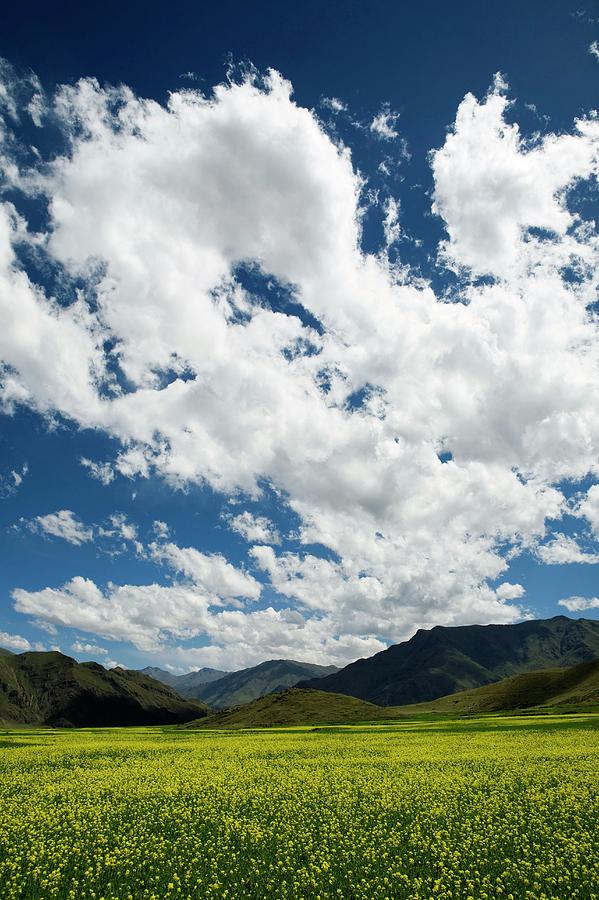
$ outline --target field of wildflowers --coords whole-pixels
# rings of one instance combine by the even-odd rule
[[[500,718],[479,721],[218,733],[155,729],[6,732],[0,735],[0,896],[5,900],[16,898],[94,900],[155,898],[365,898],[475,898],[599,899],[599,716],[544,717]]]

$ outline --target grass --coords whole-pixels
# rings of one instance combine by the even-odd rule
[[[2,900],[102,900],[161,900],[165,898],[362,898],[444,898],[450,900],[599,898],[599,717],[588,714],[564,716],[514,716],[461,719],[417,718],[400,723],[272,728],[267,730],[199,731],[163,728],[57,730],[39,729],[0,732],[0,881]]]

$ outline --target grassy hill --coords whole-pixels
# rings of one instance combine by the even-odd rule
[[[556,668],[536,671],[510,677],[493,684],[451,695],[426,703],[402,707],[397,711],[403,714],[439,713],[457,715],[539,708],[553,708],[564,709],[599,706],[599,659],[565,669]]]
[[[292,688],[283,692],[268,695],[243,706],[218,712],[196,722],[189,723],[185,727],[229,728],[236,727],[260,727],[311,724],[349,724],[359,721],[367,721],[378,718],[383,711],[380,707],[352,697],[311,690]],[[388,711],[384,710],[387,717]]]
[[[140,673],[119,668],[106,670],[96,662],[80,663],[58,652],[27,652],[19,654],[0,654],[0,721],[4,724],[40,724],[64,726],[105,726],[171,724],[184,722],[206,715],[208,710],[204,704],[184,700],[168,687]]]
[[[458,716],[534,709],[559,710],[564,711],[599,707],[599,659],[568,668],[542,670],[506,678],[497,683],[450,695],[431,702],[394,707],[382,707],[353,697],[310,689],[296,688],[264,697],[245,705],[213,714],[184,726],[192,728],[231,728],[354,723],[412,719],[423,715]]]
[[[419,630],[410,640],[393,646],[367,659],[358,660],[328,677],[301,682],[300,686],[350,695],[384,706],[404,705],[432,700],[453,693],[496,682],[505,677],[539,669],[570,666],[599,657],[599,621],[558,617],[547,620],[532,620],[513,625],[479,625],[452,627],[437,626],[430,630]]]
[[[335,666],[323,666],[292,660],[269,660],[256,666],[231,673],[213,682],[198,686],[195,694],[213,708],[218,709],[244,704],[259,698],[294,686],[303,679],[325,676],[338,671]]]

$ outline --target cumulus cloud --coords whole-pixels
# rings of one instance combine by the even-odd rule
[[[214,599],[219,598],[218,602],[225,602],[232,598],[239,597],[256,600],[260,597],[261,585],[251,576],[235,567],[220,554],[205,554],[192,547],[182,548],[173,543],[159,544],[150,544],[150,552],[153,559],[167,565],[175,571],[188,577]]]
[[[257,516],[248,511],[244,511],[236,516],[232,517],[228,520],[229,527],[234,531],[241,535],[245,540],[251,543],[278,544],[282,541],[275,525],[266,516]]]
[[[33,650],[34,648],[28,639],[17,634],[12,634],[0,631],[0,646],[17,652],[21,652]]]
[[[156,652],[169,640],[208,636],[211,647],[169,649],[169,658],[180,663],[226,667],[252,665],[269,656],[279,655],[316,661],[326,658],[345,664],[359,655],[368,655],[384,648],[385,644],[374,639],[333,634],[330,621],[320,617],[306,620],[291,609],[276,610],[271,608],[246,612],[236,609],[210,610],[212,599],[197,585],[164,586],[155,584],[141,586],[111,585],[103,592],[92,580],[76,577],[61,588],[30,592],[18,589],[13,592],[16,611],[44,618],[58,625],[71,627],[99,635],[109,640],[129,641],[141,651]]]
[[[13,593],[16,611],[44,619],[56,625],[67,626],[101,636],[107,639],[129,641],[141,649],[156,649],[168,634],[182,638],[193,636],[206,612],[208,601],[205,596],[187,587],[164,587],[159,585],[131,586],[109,586],[104,594],[93,581],[77,576],[60,588],[32,592],[16,589]]]
[[[137,538],[137,526],[128,520],[126,515],[122,513],[115,513],[110,516],[110,522],[116,533],[126,541],[136,542]]]
[[[498,586],[495,592],[497,597],[502,601],[509,600],[518,599],[524,596],[525,590],[521,584],[513,584],[508,582],[504,582]]]
[[[31,529],[48,536],[61,538],[71,544],[78,545],[91,541],[93,536],[93,529],[87,526],[70,510],[60,510],[54,513],[36,517],[27,524]]]
[[[81,642],[82,641],[76,641],[71,645],[71,649],[75,652],[79,654],[98,656],[105,656],[109,653],[106,649],[94,644]]]
[[[588,521],[595,538],[599,539],[599,485],[592,485],[581,499],[575,510],[575,514],[586,519]]]
[[[510,101],[500,78],[482,101],[467,94],[443,145],[431,155],[435,210],[448,231],[438,259],[461,274],[454,303],[405,270],[399,280],[383,253],[366,253],[361,246],[363,177],[353,167],[350,150],[330,140],[312,112],[294,103],[289,82],[272,72],[215,88],[209,96],[190,90],[171,93],[167,106],[87,79],[61,89],[53,100],[53,116],[62,124],[70,148],[42,169],[22,170],[9,158],[13,183],[48,200],[49,222],[38,246],[53,265],[85,282],[93,304],[79,294],[59,303],[32,281],[19,260],[28,225],[10,204],[2,204],[0,218],[0,345],[3,408],[9,413],[24,405],[107,433],[123,444],[112,468],[129,478],[160,476],[179,488],[197,484],[259,503],[265,482],[300,521],[295,551],[263,545],[254,531],[251,559],[278,599],[271,610],[210,609],[214,598],[257,599],[262,587],[251,575],[197,549],[157,543],[150,553],[182,579],[180,584],[99,588],[84,579],[36,592],[14,591],[18,609],[40,618],[153,647],[163,640],[203,634],[215,645],[197,649],[205,663],[226,662],[226,648],[241,640],[240,659],[274,645],[328,653],[331,660],[382,646],[426,625],[515,620],[522,615],[514,585],[493,590],[489,584],[507,575],[509,558],[544,539],[547,523],[568,511],[559,483],[599,474],[599,346],[596,316],[587,308],[596,298],[599,247],[593,223],[583,221],[569,200],[596,175],[599,123],[593,116],[576,121],[571,132],[526,140],[506,118]],[[286,291],[307,314],[281,313],[243,286],[238,267],[251,265],[254,274]],[[387,238],[396,240],[397,208],[388,207]],[[395,131],[395,119],[385,111],[379,127]]]
[[[569,233],[578,219],[567,206],[567,192],[577,181],[596,175],[599,122],[595,117],[577,120],[574,134],[548,135],[530,147],[521,137],[517,124],[508,124],[505,119],[508,103],[503,80],[497,76],[494,88],[482,104],[470,94],[460,103],[453,132],[449,134],[443,147],[431,155],[435,185],[433,210],[445,220],[449,238],[443,249],[446,260],[480,275],[490,274],[511,281],[532,265],[544,265],[561,259],[563,265],[577,258],[589,258],[589,247]],[[531,229],[541,230],[543,236],[539,237]]]
[[[16,489],[22,484],[24,478],[28,473],[28,464],[26,461],[21,467],[20,471],[15,470],[11,470],[10,474]]]
[[[550,564],[587,563],[595,563],[599,562],[599,554],[588,552],[582,549],[576,539],[570,537],[560,533],[558,533],[547,543],[537,548],[537,555],[543,563]]]
[[[573,596],[559,601],[559,605],[560,605],[566,608],[571,612],[581,612],[586,610],[599,608],[599,597],[587,598],[579,596]]]

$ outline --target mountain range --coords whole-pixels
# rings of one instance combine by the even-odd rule
[[[202,673],[213,673],[218,670],[205,669],[179,676],[175,676],[160,669],[147,668],[141,671],[173,687],[178,693],[187,698],[201,699],[211,707],[218,709],[244,704],[268,694],[289,688],[306,678],[318,678],[333,674],[339,670],[334,666],[324,666],[292,660],[281,659],[267,661],[255,666],[224,674],[220,677],[205,679]]]
[[[566,669],[599,659],[599,621],[558,616],[547,620],[531,620],[513,625],[439,627],[418,631],[411,639],[340,669],[292,660],[271,660],[233,673],[206,668],[179,677],[159,668],[147,668],[139,672],[117,668],[107,670],[95,662],[80,663],[58,652],[30,652],[15,654],[0,649],[0,721],[25,724],[120,725],[181,723],[207,716],[208,707],[215,710],[244,706],[265,697],[260,716],[269,718],[273,696],[292,688],[301,689],[301,704],[294,693],[294,716],[302,714],[337,716],[336,721],[344,721],[360,712],[347,698],[374,705],[382,717],[400,713],[405,706],[422,703],[421,711],[467,713],[474,710],[509,709],[546,703],[549,690],[557,697],[569,691]],[[329,705],[321,699],[327,695],[344,695],[346,701],[331,700]],[[591,666],[588,689],[593,693],[595,674]],[[367,718],[378,718],[373,712],[366,707],[362,711]],[[276,705],[276,715],[281,715],[286,706]],[[535,673],[534,678],[521,679],[528,673]],[[579,690],[576,672],[573,684]]]
[[[218,680],[231,673],[227,671],[206,667],[181,675],[176,675],[160,668],[153,667],[142,668],[141,673],[171,687],[182,697],[189,699],[200,698],[201,694],[197,691],[201,686]]]
[[[599,659],[571,667],[536,671],[509,677],[493,684],[449,695],[427,703],[396,707],[382,707],[354,697],[311,689],[293,688],[284,692],[268,695],[243,706],[214,713],[197,721],[186,724],[185,728],[228,728],[281,726],[405,721],[433,715],[454,716],[481,715],[500,712],[520,712],[524,710],[538,712],[599,710]]]
[[[383,706],[396,706],[432,700],[459,691],[490,684],[508,676],[541,669],[570,666],[599,657],[599,621],[558,616],[547,620],[531,620],[512,625],[477,625],[450,627],[437,626],[429,630],[420,630],[408,641],[394,645],[367,659],[361,659],[326,677],[300,682],[298,686],[353,696]]]
[[[57,726],[107,726],[172,724],[185,722],[206,715],[208,710],[203,703],[184,700],[170,688],[138,672],[116,668],[107,670],[95,662],[78,663],[72,658],[57,652],[27,652],[16,655],[4,650],[0,655],[0,721],[4,724],[50,725]]]

